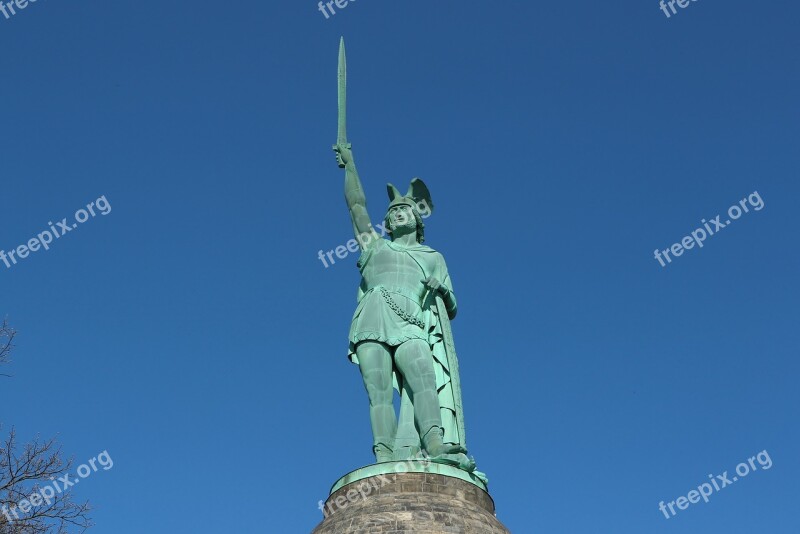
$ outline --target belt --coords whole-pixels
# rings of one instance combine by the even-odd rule
[[[400,294],[409,298],[416,303],[421,305],[419,301],[421,297],[404,288],[390,287],[380,285],[371,289],[373,290],[378,289],[384,300],[393,311],[402,319],[421,328],[425,329],[425,323],[421,320],[408,313],[395,302],[390,293],[390,291]]]
[[[403,287],[383,285],[382,284],[374,287],[367,291],[378,290],[386,290],[391,293],[396,293],[402,295],[422,307],[422,301],[423,297],[408,289]]]

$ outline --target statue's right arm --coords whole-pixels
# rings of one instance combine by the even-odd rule
[[[345,172],[345,197],[353,225],[355,236],[360,245],[365,241],[371,242],[379,237],[373,228],[367,211],[365,194],[353,159],[352,153],[348,148],[342,147],[337,147],[336,151],[339,162],[344,164]],[[370,239],[363,239],[368,235]]]

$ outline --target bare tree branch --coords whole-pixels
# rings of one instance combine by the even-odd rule
[[[0,326],[0,365],[10,363],[10,355],[13,344],[13,340],[17,332],[9,326],[5,318]],[[10,376],[5,374],[0,374],[0,376]]]
[[[42,440],[38,437],[21,447],[17,444],[16,431],[12,428],[7,439],[0,444],[0,534],[68,534],[72,532],[82,533],[93,524],[88,517],[89,507],[88,503],[77,504],[72,501],[71,492],[61,480],[71,472],[72,460],[63,460],[61,448],[54,439]],[[10,354],[16,332],[4,319],[0,327],[0,365],[9,363]]]
[[[69,474],[73,461],[63,461],[60,449],[53,438],[42,442],[38,437],[23,447],[17,455],[16,431],[12,429],[8,438],[0,446],[0,534],[67,534],[71,527],[73,532],[83,532],[92,525],[88,517],[89,507],[88,503],[79,504],[72,502],[70,492],[59,484],[59,477]]]

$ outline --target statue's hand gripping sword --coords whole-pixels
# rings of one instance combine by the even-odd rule
[[[346,59],[344,39],[342,37],[340,41],[338,67],[338,130],[337,143],[332,147],[337,153],[337,161],[340,168],[344,168],[346,166],[341,154],[342,149],[350,150],[351,144],[347,142],[346,125]]]

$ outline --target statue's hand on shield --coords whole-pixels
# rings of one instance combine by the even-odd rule
[[[349,164],[353,164],[353,156],[351,148],[349,143],[345,144],[337,144],[333,146],[333,149],[336,154],[337,165],[341,168],[345,168]]]

